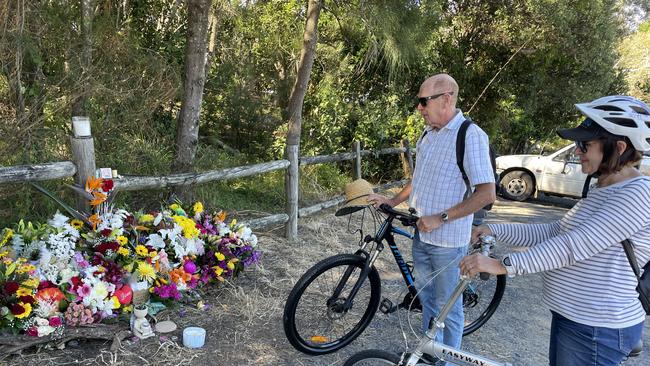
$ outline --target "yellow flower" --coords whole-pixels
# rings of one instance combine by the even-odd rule
[[[36,267],[34,265],[28,264],[23,264],[25,265],[21,265],[16,271],[17,273],[22,274],[34,271],[36,270]]]
[[[128,241],[129,240],[125,237],[121,235],[116,238],[117,241],[121,246],[126,244]]]
[[[228,261],[227,266],[230,270],[232,270],[236,267],[235,266],[233,262],[229,262]]]
[[[135,249],[136,253],[141,256],[147,256],[148,252],[147,248],[143,245],[137,245]]]
[[[8,255],[8,251],[2,251],[4,252],[0,252],[0,259],[1,259],[7,256]]]
[[[193,207],[193,210],[195,214],[199,214],[203,212],[204,210],[203,204],[200,202],[196,202]]]
[[[27,303],[24,303],[20,302],[19,305],[21,305],[23,307],[24,311],[23,313],[15,315],[16,318],[21,319],[26,317],[30,315],[32,310],[31,304]]]
[[[117,254],[118,254],[122,256],[126,257],[128,256],[130,252],[128,248],[122,247],[121,247],[117,250]]]
[[[112,304],[112,309],[118,309],[120,306],[121,305],[117,296],[113,295],[115,296],[112,296],[110,300],[111,300]]]
[[[0,247],[4,245],[12,238],[14,233],[12,229],[7,228],[6,227],[4,236],[0,242]]]
[[[74,219],[70,221],[70,225],[74,228],[78,230],[82,228],[83,227],[83,223],[82,221],[77,219]]]
[[[154,250],[155,251],[151,251],[149,254],[149,257],[154,258],[159,254]]]
[[[219,261],[223,261],[225,258],[225,257],[222,253],[218,252],[217,253],[216,251],[215,256]]]
[[[139,217],[139,221],[142,223],[146,223],[153,222],[154,218],[154,216],[150,214],[145,214]]]
[[[39,279],[35,278],[30,278],[22,282],[22,285],[26,287],[32,288],[36,288],[39,284]]]
[[[223,268],[222,268],[218,266],[214,266],[213,268],[217,276],[220,276],[223,272]]]
[[[145,262],[139,262],[137,271],[139,276],[140,281],[141,280],[147,280],[148,282],[152,282],[156,279],[156,274],[154,268],[149,264]]]
[[[16,295],[19,296],[28,296],[32,295],[32,289],[27,288],[23,287],[18,287],[20,288],[16,291]]]

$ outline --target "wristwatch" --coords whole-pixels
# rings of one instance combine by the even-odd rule
[[[446,212],[442,212],[440,215],[442,222],[444,223],[448,222],[448,213]]]
[[[516,271],[514,267],[513,267],[509,256],[505,256],[504,258],[503,256],[501,263],[505,268],[507,272],[508,277],[514,277],[516,273]]]

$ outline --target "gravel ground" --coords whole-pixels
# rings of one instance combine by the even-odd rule
[[[413,347],[418,339],[408,326],[418,329],[421,319],[419,315],[402,311],[387,315],[378,312],[367,330],[349,346],[333,354],[321,356],[308,356],[294,350],[285,337],[282,326],[282,312],[287,295],[300,276],[316,262],[333,254],[353,252],[359,239],[359,233],[350,233],[357,225],[346,218],[336,218],[332,209],[314,217],[303,219],[300,224],[300,242],[288,243],[282,237],[282,228],[259,233],[260,247],[264,252],[262,267],[249,270],[234,282],[209,291],[205,295],[205,300],[210,306],[206,311],[199,311],[188,306],[181,310],[167,313],[165,317],[178,323],[179,330],[172,334],[140,341],[127,340],[116,353],[108,351],[109,343],[88,341],[70,344],[63,350],[35,350],[4,361],[0,360],[0,365],[179,365],[307,365],[311,366],[340,365],[355,352],[371,348],[402,352],[409,346]],[[523,366],[546,366],[550,320],[550,311],[540,302],[541,278],[537,274],[509,279],[501,304],[492,318],[478,331],[464,338],[463,348],[493,359]],[[531,202],[498,201],[490,215],[489,222],[545,222],[559,218],[576,201],[543,197]],[[382,280],[382,295],[397,303],[403,296],[403,286],[390,254],[386,253],[380,257],[378,265]],[[180,335],[182,328],[191,325],[207,328],[206,344],[202,349],[190,350],[181,346]],[[626,362],[625,366],[650,365],[650,323],[646,323],[644,338],[644,354]],[[407,258],[410,246],[408,240],[400,240],[400,244]]]

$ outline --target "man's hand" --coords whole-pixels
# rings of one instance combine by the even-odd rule
[[[479,225],[481,226],[473,227],[472,230],[471,239],[471,243],[477,243],[479,239],[480,236],[489,235],[493,235],[492,232],[488,226],[484,225]]]
[[[367,198],[368,203],[372,204],[375,208],[379,208],[380,205],[384,203],[388,204],[389,206],[393,207],[392,200],[379,194],[373,193],[374,194],[370,194]]]
[[[436,215],[424,216],[417,220],[417,227],[419,231],[424,232],[429,232],[441,226],[442,226],[443,222],[440,214],[434,214]]]
[[[506,269],[499,260],[476,253],[469,256],[464,257],[461,261],[459,265],[462,274],[471,277],[475,276],[477,273],[484,272],[496,275],[505,274],[507,273]]]

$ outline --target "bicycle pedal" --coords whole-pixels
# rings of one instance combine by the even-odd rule
[[[389,314],[394,312],[397,310],[397,306],[394,305],[388,298],[384,298],[381,302],[379,308],[380,311],[384,314]]]

